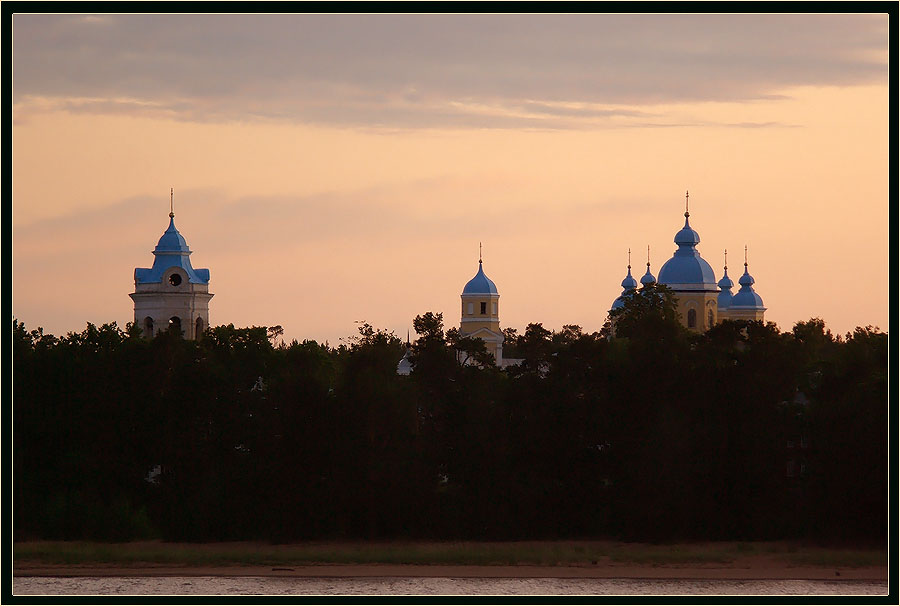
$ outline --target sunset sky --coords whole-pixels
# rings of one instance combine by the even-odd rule
[[[151,267],[153,248],[168,224],[170,186],[175,190],[175,222],[191,249],[194,268],[210,268],[210,324],[283,325],[285,339],[314,339],[336,345],[363,321],[405,337],[417,313],[444,312],[445,326],[459,325],[460,290],[477,271],[479,242],[483,243],[485,272],[499,287],[501,326],[520,329],[535,321],[554,331],[569,323],[597,332],[620,291],[630,246],[634,276],[644,274],[648,244],[654,275],[675,250],[674,235],[683,226],[684,190],[691,190],[691,225],[700,235],[699,251],[721,278],[724,248],[728,249],[729,274],[737,283],[747,244],[750,269],[770,320],[789,331],[795,322],[820,316],[835,334],[870,324],[888,330],[889,80],[888,15],[33,15],[13,16],[13,313],[20,322],[59,335],[109,321],[133,321],[134,267]]]

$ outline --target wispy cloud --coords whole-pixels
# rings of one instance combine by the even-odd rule
[[[132,113],[196,121],[273,120],[371,127],[559,128],[621,126],[616,120],[644,117],[641,106],[699,101],[777,99],[784,88],[806,85],[848,85],[887,81],[887,15],[730,15],[14,15],[14,95],[18,118],[53,107],[75,112]],[[494,112],[478,111],[478,106],[495,108]]]

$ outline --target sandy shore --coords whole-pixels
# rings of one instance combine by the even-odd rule
[[[552,566],[518,565],[477,566],[457,565],[329,564],[296,566],[230,566],[212,567],[208,566],[124,565],[109,566],[95,565],[50,565],[42,563],[15,563],[13,576],[47,576],[62,577],[85,576],[275,576],[298,577],[440,577],[517,578],[590,578],[752,580],[771,580],[786,579],[887,581],[887,567],[834,568],[830,567],[774,565],[768,558],[747,558],[726,564],[704,564],[645,566],[600,562],[595,564]]]

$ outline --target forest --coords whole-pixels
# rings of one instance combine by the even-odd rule
[[[871,326],[834,336],[817,317],[782,332],[774,323],[725,321],[702,335],[689,332],[677,321],[673,296],[664,286],[649,285],[631,294],[597,334],[570,324],[555,332],[533,322],[521,333],[505,329],[504,357],[522,359],[519,365],[498,369],[481,341],[461,336],[439,313],[425,312],[412,321],[417,336],[408,346],[414,369],[407,377],[396,373],[408,345],[394,334],[365,323],[339,345],[281,340],[282,327],[211,326],[197,342],[170,331],[146,340],[131,322],[123,330],[113,322],[56,337],[13,320],[13,514],[16,539],[225,541],[248,540],[287,542],[314,539],[522,539],[610,538],[641,541],[798,539],[833,542],[884,540],[888,526],[888,337]]]

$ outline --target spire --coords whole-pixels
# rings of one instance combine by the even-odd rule
[[[170,218],[174,218],[174,188],[170,188],[170,211],[169,216]]]

